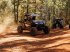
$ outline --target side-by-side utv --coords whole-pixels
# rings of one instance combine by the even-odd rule
[[[48,26],[45,25],[45,21],[43,20],[35,20],[35,17],[34,16],[29,19],[31,20],[25,19],[24,21],[20,21],[20,23],[17,28],[18,33],[22,33],[23,31],[23,29],[24,31],[26,27],[27,28],[26,24],[30,24],[29,25],[29,28],[31,36],[32,35],[36,35],[37,33],[37,31],[42,31],[46,34],[48,34],[50,30],[49,30]],[[27,22],[28,23],[26,23],[26,22]]]
[[[58,27],[60,27],[58,28],[63,29],[63,19],[55,19],[54,18],[52,27],[53,29]]]

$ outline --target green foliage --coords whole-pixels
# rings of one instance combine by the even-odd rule
[[[63,18],[66,22],[66,19],[68,19],[70,18],[70,0],[19,0],[19,5],[18,10],[19,8],[19,12],[18,16],[19,14],[19,19],[22,18],[23,20],[24,15],[27,11],[27,3],[28,5],[28,12],[31,13],[35,13],[39,14],[38,18],[36,19],[44,19],[42,18],[52,21],[53,17],[54,16],[58,18]],[[0,0],[0,14],[3,15],[1,14],[5,15],[3,13],[7,12],[6,13],[9,11],[10,12],[14,11],[14,0],[4,0]],[[8,4],[9,1],[12,2]],[[14,14],[13,12],[12,14]],[[49,23],[51,23],[50,21]],[[8,6],[9,5],[11,6]],[[10,8],[12,9],[9,9]],[[7,9],[8,9],[9,10],[7,10]],[[68,21],[68,20],[67,20],[67,21]]]
[[[0,4],[0,10],[5,10],[5,9],[7,6],[7,1],[2,1]]]

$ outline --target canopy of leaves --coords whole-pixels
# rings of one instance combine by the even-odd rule
[[[45,18],[46,19],[52,20],[53,16],[55,16],[59,18],[59,17],[63,17],[65,20],[67,16],[67,18],[70,18],[70,15],[69,14],[70,14],[70,0],[19,0],[19,5],[18,6],[19,6],[19,14],[18,15],[19,15],[19,18],[24,17],[24,15],[27,12],[27,5],[28,5],[28,11],[29,13],[36,13],[39,14],[39,17],[41,19]],[[3,14],[4,15],[4,13],[7,15],[6,13],[9,13],[9,14],[11,13],[11,14],[14,14],[13,10],[14,11],[14,0],[0,0],[0,14]],[[2,17],[1,15],[0,17]],[[1,12],[1,11],[3,11]],[[11,12],[9,13],[9,12]],[[4,12],[3,12],[4,11]]]

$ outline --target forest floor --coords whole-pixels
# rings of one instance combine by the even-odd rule
[[[13,27],[9,29],[8,27],[5,33],[4,31],[4,33],[0,35],[0,52],[70,52],[70,29],[66,28],[62,29],[56,29],[50,30],[50,33],[49,34],[45,34],[42,32],[37,32],[39,33],[35,36],[31,36],[27,30],[25,30],[23,34],[18,34],[15,28],[16,27]]]

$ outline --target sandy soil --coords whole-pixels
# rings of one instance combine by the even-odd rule
[[[39,33],[35,36],[31,36],[28,31],[24,31],[24,33],[22,34],[18,34],[16,30],[12,28],[10,29],[9,31],[8,28],[6,32],[8,33],[3,33],[0,37],[1,37],[0,42],[0,52],[70,52],[70,30],[66,28],[64,29],[55,29],[50,31],[50,34],[45,34],[42,32],[37,32]],[[14,30],[11,30],[12,29]]]

